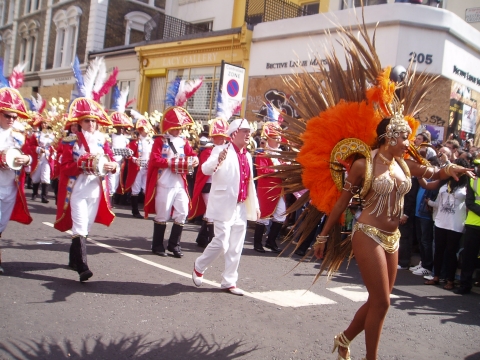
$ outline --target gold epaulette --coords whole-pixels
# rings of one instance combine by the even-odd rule
[[[62,141],[64,143],[71,143],[77,141],[78,138],[76,134],[72,134],[68,136],[63,138]]]

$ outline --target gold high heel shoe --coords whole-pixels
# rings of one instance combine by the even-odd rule
[[[346,358],[343,358],[339,353],[337,359],[338,360],[351,360],[350,356],[350,352],[349,348],[350,342],[346,337],[344,333],[342,332],[334,337],[334,346],[332,350],[333,354],[337,348],[340,347],[347,348],[347,351]]]

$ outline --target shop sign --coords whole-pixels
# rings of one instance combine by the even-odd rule
[[[478,8],[472,8],[466,9],[465,17],[465,21],[468,23],[471,23],[480,22],[480,7],[476,7]]]
[[[161,62],[160,67],[166,68],[190,66],[208,64],[212,64],[219,63],[220,58],[217,52],[211,53],[189,54],[188,55],[176,56],[161,58]]]

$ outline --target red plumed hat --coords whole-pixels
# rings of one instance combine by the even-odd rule
[[[85,118],[92,118],[97,120],[98,124],[105,126],[111,126],[112,122],[104,110],[102,106],[95,101],[91,99],[83,97],[74,99],[70,107],[68,118],[68,122],[77,122]]]
[[[133,127],[133,123],[130,117],[125,114],[126,113],[118,112],[118,111],[111,114],[110,117],[112,121],[114,127],[134,128]]]
[[[6,87],[0,89],[0,111],[5,112],[12,112],[18,114],[19,117],[26,119],[30,119],[30,117],[27,113],[27,111],[24,100],[18,91],[12,88]]]
[[[161,121],[160,128],[161,132],[165,134],[168,130],[177,129],[181,129],[188,125],[194,124],[193,120],[189,113],[183,108],[179,106],[171,106],[164,111]]]
[[[33,126],[37,126],[41,124],[39,123],[45,122],[49,123],[50,121],[50,119],[41,115],[41,114],[37,112],[33,112],[32,115],[32,120]]]
[[[211,120],[210,119],[209,126],[209,135],[210,137],[215,136],[220,136],[229,137],[227,134],[229,126],[228,122],[227,121],[223,119],[218,117]]]
[[[265,123],[262,129],[262,132],[261,137],[277,138],[282,135],[280,134],[281,128],[277,121],[274,122],[273,121]]]

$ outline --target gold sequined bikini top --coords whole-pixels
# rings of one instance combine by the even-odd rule
[[[390,174],[390,171],[383,174],[373,179],[371,187],[373,194],[370,198],[365,201],[364,205],[364,209],[374,207],[370,214],[376,213],[377,218],[381,214],[382,214],[386,205],[387,205],[387,217],[393,217],[399,215],[403,215],[404,197],[410,190],[412,185],[411,176],[409,169],[405,161],[401,157],[393,160],[392,166],[395,166],[395,163],[399,164],[407,179],[399,184],[398,184],[396,179]],[[396,188],[395,205],[392,213],[391,195],[390,195]]]

